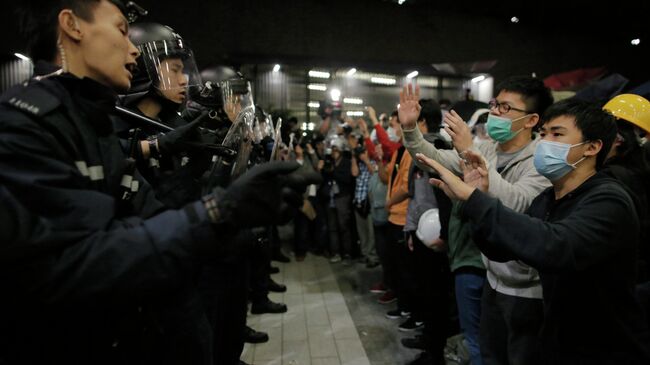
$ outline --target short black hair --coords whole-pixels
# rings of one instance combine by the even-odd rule
[[[561,116],[569,116],[574,118],[576,127],[580,130],[583,136],[583,141],[591,141],[602,140],[602,147],[597,156],[596,161],[596,168],[598,169],[603,165],[617,134],[617,126],[614,116],[608,112],[601,109],[597,104],[579,100],[574,98],[570,98],[554,104],[547,109],[544,115],[542,124]]]
[[[420,114],[418,118],[418,122],[424,120],[427,126],[429,133],[433,133],[438,132],[441,126],[442,120],[442,114],[440,106],[435,100],[431,99],[421,99],[419,103],[421,107]]]
[[[103,0],[26,0],[21,3],[16,12],[19,23],[19,30],[21,35],[26,42],[26,53],[35,61],[40,61],[53,62],[57,54],[57,42],[58,14],[65,9],[71,9],[74,13],[82,19],[89,22],[93,20],[93,10]],[[125,11],[123,3],[117,0],[107,0],[120,8],[123,12]]]
[[[554,100],[552,95],[550,89],[545,86],[542,80],[527,76],[512,76],[500,83],[496,88],[495,95],[497,95],[502,91],[514,92],[521,95],[524,102],[529,113],[536,113],[540,115],[543,115],[547,108],[552,105]]]

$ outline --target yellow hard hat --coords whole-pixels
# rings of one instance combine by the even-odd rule
[[[627,121],[650,133],[650,101],[638,95],[630,94],[622,94],[613,98],[604,105],[603,109],[609,111],[616,117]]]

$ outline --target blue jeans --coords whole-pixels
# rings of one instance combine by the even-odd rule
[[[483,365],[481,357],[479,342],[479,326],[481,314],[481,301],[485,277],[472,273],[462,272],[464,273],[455,273],[455,290],[460,326],[469,350],[472,365]]]

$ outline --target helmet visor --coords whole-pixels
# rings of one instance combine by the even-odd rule
[[[181,102],[184,100],[189,89],[193,87],[199,87],[201,84],[201,80],[192,51],[187,46],[181,38],[171,40],[163,40],[144,43],[138,46],[141,53],[141,60],[154,87],[160,91],[166,98],[176,101],[175,99],[182,98]]]

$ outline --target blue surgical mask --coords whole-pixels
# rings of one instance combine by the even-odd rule
[[[584,142],[572,145],[565,143],[542,140],[537,145],[534,155],[534,166],[539,173],[547,178],[552,182],[558,180],[574,169],[581,162],[587,157],[584,157],[572,164],[568,163],[567,157],[571,148],[587,143]]]
[[[509,141],[515,137],[519,133],[524,129],[523,127],[514,133],[511,129],[512,123],[528,116],[529,115],[525,115],[519,118],[512,120],[508,118],[497,116],[489,113],[486,126],[488,135],[494,140],[500,143],[504,143]]]

